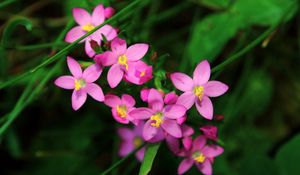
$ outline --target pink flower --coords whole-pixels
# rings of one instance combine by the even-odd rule
[[[148,45],[146,44],[135,44],[131,46],[128,49],[127,46],[126,41],[119,38],[115,38],[111,43],[111,47],[112,51],[107,51],[101,54],[96,55],[94,59],[97,63],[102,65],[105,66],[113,66],[109,69],[107,77],[108,81],[108,82],[111,88],[115,88],[120,82],[122,79],[124,75],[135,62],[139,61],[145,55],[148,50]]]
[[[211,101],[209,97],[217,97],[223,94],[228,90],[228,86],[221,82],[217,81],[208,81],[210,77],[210,66],[207,60],[205,60],[198,64],[193,74],[193,79],[185,74],[181,73],[175,73],[171,74],[171,79],[175,87],[180,90],[184,92],[178,99],[178,104],[184,105],[188,110],[193,106],[194,102],[198,111],[204,118],[211,120],[213,117],[213,106]]]
[[[104,103],[108,106],[112,108],[112,114],[115,120],[120,123],[127,124],[130,122],[137,124],[135,120],[129,115],[129,112],[133,110],[134,109],[135,101],[133,97],[127,94],[123,94],[121,98],[118,97],[118,96],[110,94],[109,94],[105,96],[105,100]]]
[[[142,145],[144,141],[142,137],[142,132],[144,124],[144,122],[140,122],[134,129],[124,128],[126,127],[118,128],[117,132],[121,139],[121,142],[119,150],[119,154],[121,157],[125,157],[135,149]],[[135,153],[136,158],[141,162],[143,160],[145,151],[145,147],[142,147],[140,150]]]
[[[146,141],[153,139],[157,134],[162,140],[163,138],[164,132],[168,133],[174,137],[178,138],[182,137],[182,133],[179,125],[177,124],[176,119],[183,116],[187,110],[184,106],[176,104],[172,105],[168,105],[164,106],[163,98],[159,92],[155,89],[151,89],[149,93],[148,100],[149,108],[141,107],[142,108],[137,108],[131,111],[130,115],[136,119],[141,120],[149,119],[145,124],[143,131],[143,136]]]
[[[127,80],[127,81],[137,85],[141,85],[152,79],[152,66],[148,66],[147,64],[142,61],[138,61],[134,63],[130,66],[126,74],[125,75],[125,80]]]
[[[65,41],[71,43],[75,41],[81,37],[88,32],[92,30],[97,26],[103,23],[105,19],[105,14],[108,15],[108,12],[112,10],[107,9],[105,13],[104,7],[101,3],[100,5],[96,6],[91,16],[85,9],[79,8],[74,8],[72,12],[73,12],[73,16],[76,22],[79,26],[77,26],[71,29],[67,34],[65,38]],[[117,36],[117,33],[115,29],[109,25],[105,25],[99,29],[95,32],[89,36],[85,38],[82,42],[85,41],[85,50],[87,54],[89,57],[93,57],[95,54],[94,50],[92,49],[90,44],[89,41],[92,40],[96,41],[100,46],[101,44],[101,40],[103,40],[102,35],[104,35],[108,41],[112,40],[113,39]]]
[[[94,82],[99,78],[102,72],[102,68],[98,65],[95,64],[90,66],[82,72],[82,70],[78,62],[72,58],[68,56],[67,59],[67,63],[70,71],[73,76],[62,76],[56,79],[55,81],[55,85],[65,89],[75,89],[73,90],[72,99],[72,106],[74,110],[78,110],[85,102],[88,94],[93,98],[96,100],[101,102],[104,101],[104,97],[102,89],[96,84],[92,82]]]
[[[212,165],[214,157],[215,157],[223,153],[224,149],[221,147],[217,145],[206,145],[206,140],[204,136],[198,136],[193,142],[191,141],[190,147],[184,151],[185,152],[181,155],[185,157],[185,158],[180,164],[178,168],[178,174],[183,174],[190,169],[193,164],[195,164],[199,171],[206,175],[211,175],[212,173]]]
[[[115,12],[115,11],[112,7],[108,7],[104,9],[104,14],[105,18],[109,18],[113,16]]]
[[[216,141],[218,140],[217,131],[218,130],[216,126],[211,125],[207,125],[200,128],[200,129],[203,133],[206,138],[209,139]]]

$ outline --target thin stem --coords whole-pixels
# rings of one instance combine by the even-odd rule
[[[64,46],[67,44],[64,42],[57,42],[59,43],[54,42],[52,43],[45,43],[41,44],[29,45],[20,46],[12,47],[5,48],[5,49],[14,50],[32,50],[39,49],[48,48],[60,46]]]
[[[5,1],[0,3],[0,8],[2,8],[16,1],[17,0],[7,0]]]

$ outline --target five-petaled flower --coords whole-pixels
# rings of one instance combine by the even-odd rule
[[[193,106],[194,102],[198,111],[204,118],[211,120],[213,117],[213,106],[211,101],[208,97],[217,97],[224,94],[228,90],[228,86],[223,83],[219,81],[208,81],[210,77],[211,69],[210,71],[210,66],[207,60],[205,60],[198,64],[193,74],[193,79],[187,75],[183,73],[179,73],[179,72],[171,74],[171,80],[176,88],[184,92],[178,99],[177,103],[184,105],[188,110]]]
[[[74,89],[72,95],[72,106],[74,110],[78,110],[85,102],[88,94],[93,98],[96,100],[101,102],[104,101],[104,96],[101,87],[94,83],[100,76],[102,72],[102,68],[99,65],[95,64],[92,65],[87,68],[82,72],[80,65],[77,61],[72,58],[68,56],[67,59],[67,63],[70,71],[73,76],[67,76],[69,75],[62,76],[56,79],[55,81],[55,85],[65,89]]]
[[[105,21],[105,17],[109,17],[114,13],[113,9],[109,8],[105,9],[104,8],[102,4],[99,4],[93,11],[91,16],[85,9],[79,8],[73,8],[73,15],[74,19],[79,26],[77,26],[71,29],[67,34],[65,38],[65,41],[71,43],[75,41],[81,37],[88,32],[92,30],[97,26],[101,24]],[[95,55],[95,51],[92,48],[89,41],[92,40],[96,41],[100,46],[101,44],[101,40],[103,40],[102,35],[109,41],[113,39],[117,36],[117,33],[115,29],[111,26],[107,24],[102,27],[89,36],[82,40],[81,42],[85,41],[85,50],[87,54],[89,57],[93,57]]]

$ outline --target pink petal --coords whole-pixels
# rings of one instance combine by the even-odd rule
[[[191,159],[184,159],[180,164],[178,168],[178,173],[179,175],[183,174],[191,168],[193,164],[193,160]]]
[[[165,119],[161,125],[161,126],[165,131],[171,135],[176,138],[181,138],[182,136],[182,132],[180,127],[175,120],[173,120]]]
[[[95,62],[101,65],[106,66],[110,66],[116,63],[117,63],[118,59],[117,54],[116,56],[113,52],[109,51],[105,51],[105,52],[101,54],[97,54],[94,58]]]
[[[205,96],[203,96],[201,101],[197,100],[196,103],[196,107],[199,113],[205,118],[209,120],[211,120],[213,117],[213,105],[211,101],[208,96],[203,95]]]
[[[177,102],[178,96],[175,92],[171,92],[167,94],[166,94],[164,98],[164,103],[169,105],[174,104]]]
[[[196,98],[197,98],[194,94],[193,92],[186,92],[181,95],[179,97],[176,103],[176,104],[183,105],[185,107],[186,107],[187,110],[191,108],[195,102]]]
[[[212,175],[212,166],[209,160],[207,158],[202,164],[198,163],[196,165],[199,171],[200,171],[205,175]]]
[[[134,138],[135,135],[131,129],[123,127],[119,128],[117,130],[118,135],[120,136],[123,141],[132,142]]]
[[[84,70],[82,77],[87,83],[91,83],[96,81],[100,76],[102,72],[102,70],[101,66],[97,65],[98,64],[94,64],[90,66]]]
[[[176,119],[184,116],[186,112],[186,108],[185,107],[181,105],[176,104],[174,105],[167,105],[164,109],[164,116],[171,119]]]
[[[69,56],[67,56],[67,63],[70,71],[73,76],[77,79],[77,78],[81,78],[82,74],[82,70],[80,64],[75,60],[71,57]]]
[[[111,44],[111,48],[114,53],[119,56],[125,54],[127,46],[126,43],[126,41],[119,38],[115,38],[112,42]]]
[[[121,104],[121,100],[118,96],[110,94],[106,95],[105,94],[105,99],[104,103],[108,106],[112,108],[116,107],[116,106]]]
[[[163,130],[164,129],[158,128],[158,132],[157,133],[152,139],[148,140],[149,143],[156,143],[161,141],[164,140],[165,136],[165,134]]]
[[[111,88],[115,88],[121,81],[123,77],[124,73],[119,64],[114,64],[109,70],[107,76],[107,80],[109,84],[109,85]]]
[[[125,157],[126,156],[130,153],[135,149],[134,144],[131,142],[122,142],[120,145],[119,151],[119,155],[122,157]]]
[[[74,89],[74,85],[75,79],[71,76],[62,76],[58,78],[57,78],[54,83],[55,83],[56,86],[66,89]]]
[[[85,43],[85,51],[87,55],[91,58],[93,58],[96,53],[91,46],[90,42],[88,41],[90,40],[86,40]],[[99,40],[96,42],[100,45],[101,45],[100,40]]]
[[[143,138],[147,141],[153,138],[158,132],[159,128],[152,126],[151,127],[151,122],[153,121],[149,120],[145,123],[143,131]]]
[[[150,90],[151,89],[145,88],[141,90],[140,93],[140,98],[143,100],[141,101],[147,102],[148,101],[148,97]]]
[[[103,23],[104,21],[104,8],[102,4],[101,4],[97,6],[96,7],[93,11],[92,16],[92,23],[93,25],[97,26]]]
[[[187,91],[192,91],[193,89],[194,83],[192,79],[188,76],[186,74],[180,73],[172,73],[170,77],[172,82],[177,89],[184,92]]]
[[[221,82],[217,81],[209,81],[204,87],[204,91],[205,95],[206,95],[210,97],[217,97],[224,94],[228,89],[228,86],[225,84]]]
[[[100,28],[100,29],[95,32],[95,36],[96,34],[98,39],[98,35],[102,41],[103,40],[102,35],[104,35],[107,40],[110,41],[117,37],[117,32],[112,26],[108,25],[104,25],[104,26]]]
[[[78,24],[82,26],[91,23],[91,17],[89,13],[85,10],[81,8],[73,8],[73,11],[72,9],[74,19]]]
[[[142,137],[142,133],[144,126],[145,122],[143,121],[139,121],[138,125],[135,126],[134,131],[135,135],[141,137]]]
[[[133,97],[127,94],[123,94],[121,98],[122,99],[122,103],[126,105],[128,107],[133,107],[135,105],[135,101]]]
[[[112,114],[114,119],[118,122],[124,124],[128,124],[129,123],[129,119],[126,117],[127,118],[123,118],[120,116],[119,115],[117,112],[116,108],[112,108]]]
[[[193,143],[192,138],[193,137],[184,137],[182,140],[183,145],[186,150],[190,150],[192,146]]]
[[[148,44],[135,44],[131,46],[127,49],[126,54],[127,57],[129,61],[137,61],[141,59],[143,57],[144,57],[147,52],[149,47]]]
[[[193,147],[192,151],[201,151],[204,146],[205,146],[206,142],[206,138],[203,136],[199,136],[195,138],[193,142],[193,146],[191,147]]]
[[[72,107],[75,111],[79,109],[85,102],[87,97],[87,93],[81,89],[81,90],[76,91],[76,90],[73,91],[72,96]]]
[[[65,41],[69,43],[71,43],[75,41],[84,35],[86,33],[82,30],[81,26],[77,26],[75,27],[74,27],[66,34]]]
[[[181,129],[182,127],[183,136],[186,137],[190,136],[194,134],[194,129],[191,127],[185,124],[183,125],[182,125]]]
[[[162,96],[157,90],[152,88],[153,89],[150,89],[148,97],[148,102],[152,109],[156,112],[160,112],[162,109],[164,104]]]
[[[184,116],[176,119],[178,124],[181,125],[186,121],[187,117],[187,115],[184,115]]]
[[[202,150],[202,152],[206,157],[213,158],[217,156],[218,156],[224,152],[224,149],[221,147],[217,145],[209,145],[205,146]]]
[[[88,83],[87,85],[86,83],[85,91],[94,99],[101,102],[104,101],[104,95],[102,90],[101,87],[94,83]]]
[[[138,151],[137,151],[135,155],[139,162],[142,162],[143,158],[144,160],[145,147],[143,147]]]
[[[104,9],[104,12],[105,18],[109,18],[113,16],[115,12],[115,11],[112,7],[108,7]]]
[[[166,141],[169,148],[174,154],[176,154],[180,151],[179,146],[179,139],[176,138],[170,135],[167,135],[166,137]]]
[[[141,120],[150,118],[153,114],[153,111],[148,108],[142,107],[134,109],[130,112],[129,111],[129,115],[135,119],[137,119]]]
[[[196,85],[202,85],[208,82],[208,81],[210,77],[210,70],[211,72],[209,62],[206,60],[205,60],[203,61],[197,65],[196,69],[194,71],[193,75],[193,79]]]

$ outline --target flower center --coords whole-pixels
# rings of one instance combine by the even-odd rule
[[[143,142],[143,140],[139,137],[135,137],[133,141],[133,143],[135,147],[136,148],[140,146]]]
[[[118,57],[118,63],[125,66],[126,70],[128,70],[127,58],[125,54],[124,54]]]
[[[199,163],[203,163],[204,162],[206,158],[201,152],[198,151],[194,153],[193,156],[192,156],[195,161]]]
[[[117,109],[117,114],[122,118],[126,118],[127,116],[127,107],[124,105],[118,105],[116,111]]]
[[[143,71],[140,73],[140,77],[146,76],[145,75],[145,71]]]
[[[194,94],[197,96],[200,101],[201,101],[204,94],[204,87],[202,86],[195,86],[193,90]]]
[[[85,87],[86,83],[84,79],[78,79],[77,81],[77,78],[74,82],[75,86],[75,90],[80,90],[80,89]]]
[[[91,24],[87,24],[87,25],[82,26],[82,30],[87,31],[85,32],[89,32],[95,28],[96,27]]]
[[[150,117],[151,122],[152,120],[151,126],[153,126],[159,128],[163,121],[162,118],[162,113],[159,112],[154,115]]]

